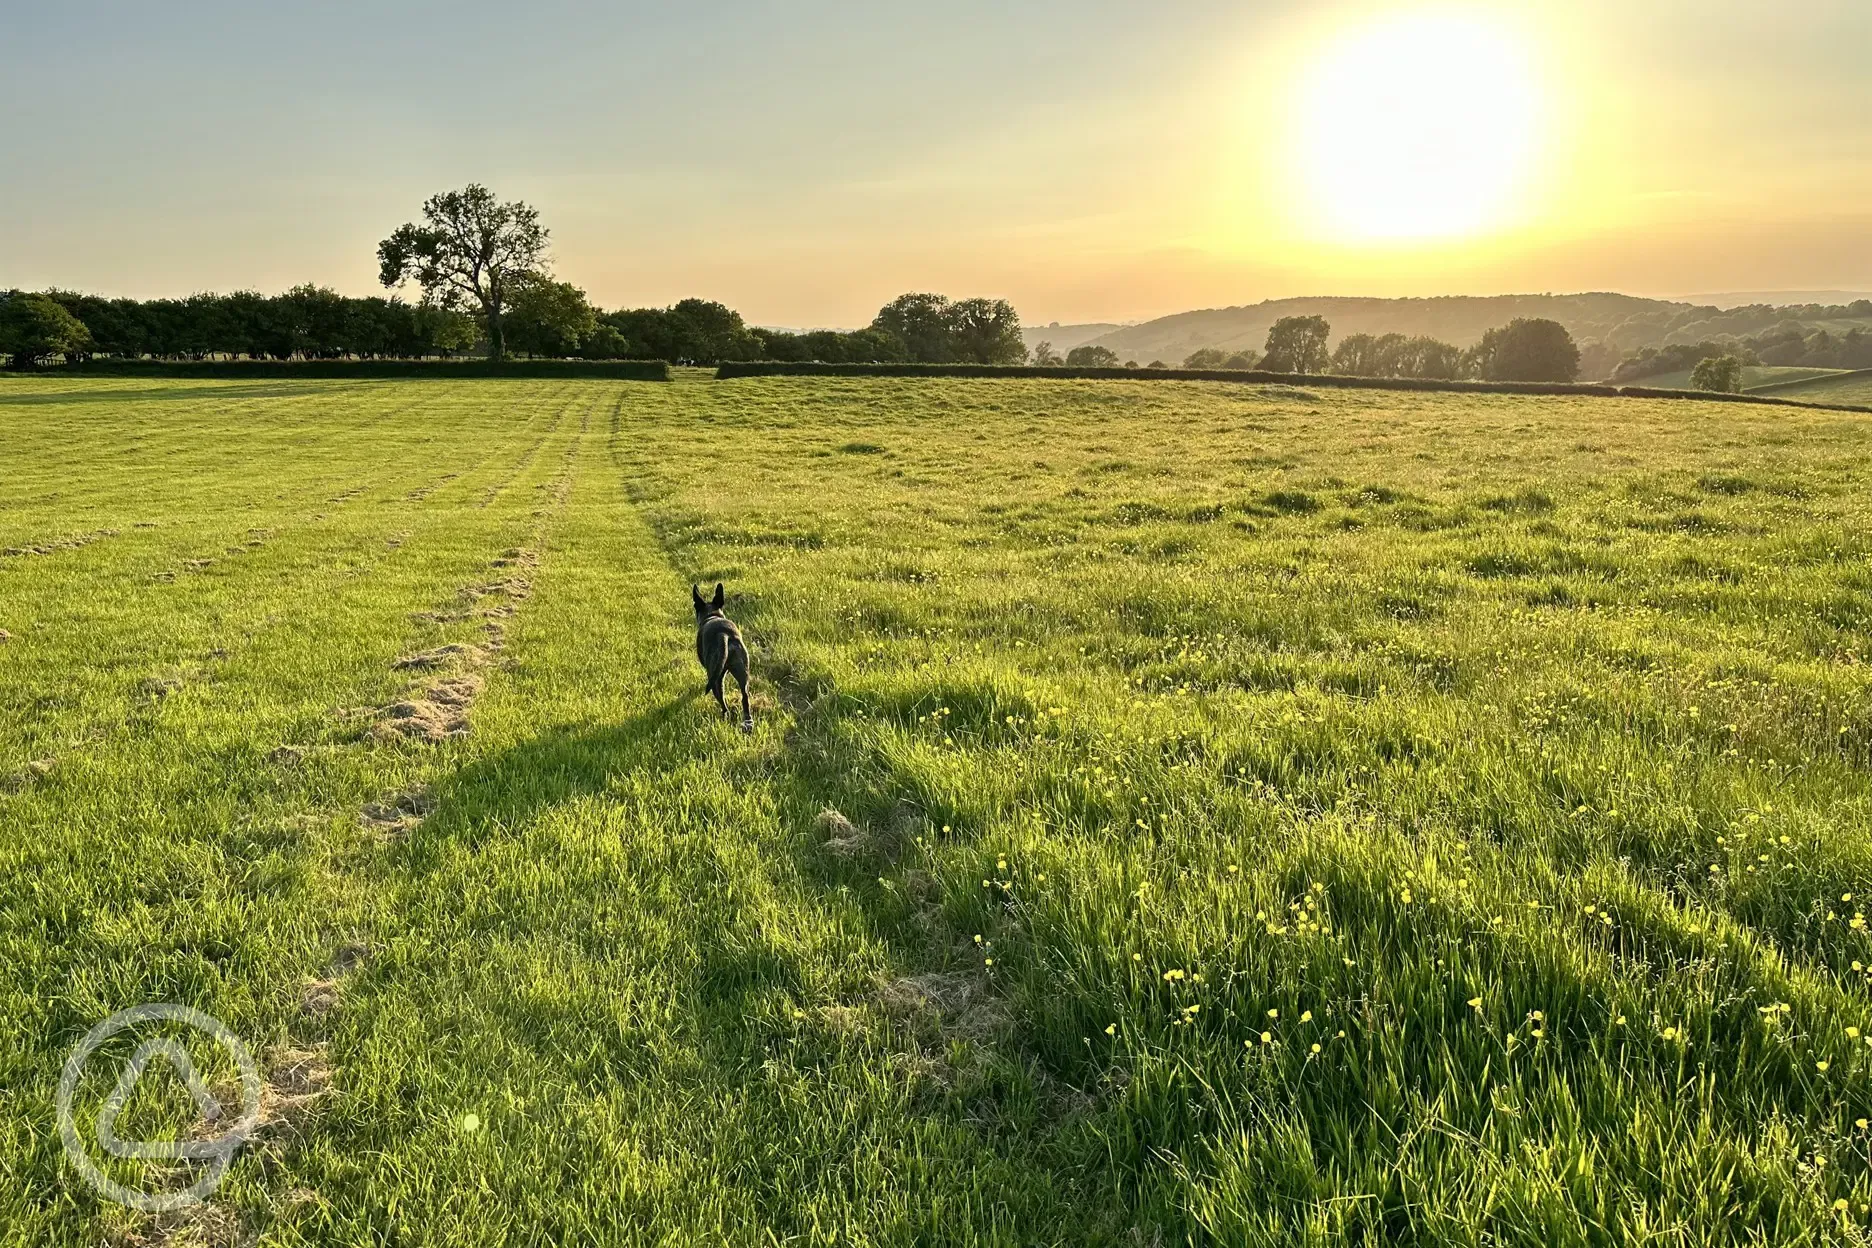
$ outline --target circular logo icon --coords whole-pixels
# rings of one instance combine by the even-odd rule
[[[79,1173],[105,1198],[142,1212],[164,1212],[199,1204],[221,1183],[236,1153],[259,1126],[262,1087],[258,1069],[247,1047],[221,1021],[196,1009],[178,1004],[157,1003],[119,1011],[93,1028],[74,1049],[65,1066],[57,1094],[57,1121],[65,1151]],[[172,1065],[205,1121],[218,1121],[224,1109],[201,1077],[188,1050],[170,1034],[146,1040],[137,1047],[99,1111],[96,1123],[97,1146],[114,1157],[147,1161],[199,1163],[201,1170],[194,1182],[182,1190],[146,1192],[121,1185],[100,1169],[79,1135],[73,1112],[73,1099],[87,1063],[100,1046],[119,1033],[151,1020],[179,1022],[217,1041],[227,1052],[240,1072],[242,1115],[229,1129],[212,1139],[163,1141],[125,1141],[115,1133],[116,1120],[151,1062],[159,1057]]]

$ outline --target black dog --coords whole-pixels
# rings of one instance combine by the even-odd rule
[[[704,598],[692,583],[692,597],[697,623],[696,653],[707,674],[708,689],[715,697],[725,716],[730,714],[724,699],[724,681],[727,674],[733,674],[739,687],[743,714],[741,730],[751,733],[753,725],[748,693],[749,673],[748,652],[737,626],[724,615],[725,594],[724,585],[717,583],[712,601]]]

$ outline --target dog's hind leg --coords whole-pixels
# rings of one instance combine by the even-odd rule
[[[729,648],[727,668],[737,680],[743,714],[741,725],[742,732],[753,732],[753,722],[749,694],[749,672],[748,657],[745,648],[737,646]]]
[[[737,673],[737,678],[743,715],[740,727],[745,732],[752,732],[753,725],[747,681],[744,675]]]
[[[709,692],[714,696],[724,718],[728,718],[730,713],[726,705],[724,694],[725,678],[729,668],[733,647],[731,635],[725,632],[720,635],[721,648],[707,665],[709,677]]]

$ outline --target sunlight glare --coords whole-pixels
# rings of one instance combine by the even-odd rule
[[[1311,228],[1334,240],[1347,242],[1452,238],[1476,235],[1505,223],[1525,190],[1540,146],[1541,96],[1527,48],[1511,32],[1468,14],[1414,12],[1390,17],[1330,46],[1306,74],[1297,94],[1296,163],[1307,191]]]

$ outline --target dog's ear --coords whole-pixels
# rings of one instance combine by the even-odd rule
[[[699,607],[703,605],[704,601],[696,585],[692,582],[692,598],[695,606]]]
[[[712,605],[717,608],[723,607],[725,603],[725,589],[723,584],[718,582],[715,588]]]

